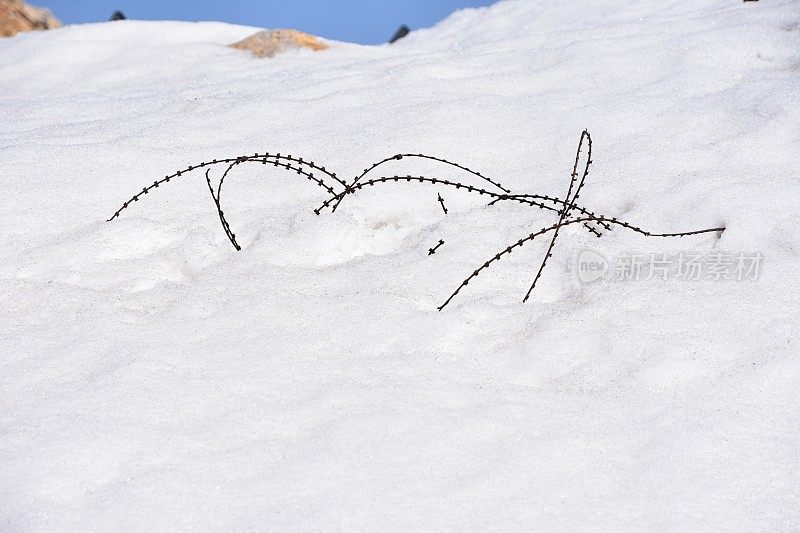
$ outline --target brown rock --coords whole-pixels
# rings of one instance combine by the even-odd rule
[[[61,27],[61,22],[53,16],[51,12],[46,9],[29,6],[21,0],[0,0],[0,37],[9,37],[19,32],[26,31],[51,29]]]
[[[329,48],[326,44],[318,40],[315,36],[294,30],[288,29],[281,29],[279,30],[266,30],[260,31],[244,39],[228,46],[238,49],[247,50],[252,52],[259,57],[271,57],[281,52],[292,49],[308,48],[314,51],[323,50]]]

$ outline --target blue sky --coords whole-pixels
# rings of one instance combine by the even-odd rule
[[[432,26],[458,8],[490,5],[494,0],[269,0],[262,1],[244,0],[211,1],[205,0],[29,0],[31,4],[48,7],[64,24],[107,21],[114,10],[121,10],[130,18],[145,20],[215,20],[262,27],[290,27],[329,38],[367,44],[385,43],[402,23],[414,29]]]

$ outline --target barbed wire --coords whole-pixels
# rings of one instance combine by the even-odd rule
[[[565,197],[564,209],[561,211],[559,221],[553,233],[552,238],[534,279],[523,300],[523,303],[527,301],[541,276],[548,260],[552,255],[552,250],[564,221],[568,219],[569,214],[583,187],[591,164],[592,146],[591,137],[585,129],[581,135],[572,172],[568,190]],[[585,138],[588,145],[588,151],[586,163],[580,182],[576,185],[577,175],[577,170],[582,148],[584,143]],[[572,189],[575,188],[574,195]]]
[[[152,190],[174,179],[190,173],[195,170],[217,165],[228,164],[229,166],[224,173],[218,187],[218,195],[225,177],[233,166],[247,162],[252,162],[264,164],[271,164],[277,167],[295,171],[316,183],[332,195],[336,194],[335,189],[327,184],[324,179],[316,177],[311,173],[303,172],[302,166],[316,170],[328,176],[344,187],[348,187],[345,182],[329,171],[311,161],[307,161],[300,158],[295,158],[290,155],[272,154],[267,153],[263,154],[256,153],[252,156],[240,156],[232,158],[216,159],[209,162],[202,162],[197,165],[191,165],[185,169],[179,170],[145,187],[122,205],[107,221],[115,219],[126,209]],[[278,161],[287,161],[290,163],[282,163]]]
[[[456,289],[441,306],[437,307],[440,311],[449,304],[452,299],[458,294],[463,287],[467,286],[472,279],[478,276],[481,271],[487,268],[493,263],[500,260],[504,256],[513,252],[514,249],[522,246],[539,236],[572,224],[581,223],[588,221],[597,222],[603,222],[618,225],[635,232],[650,237],[681,237],[714,232],[723,232],[725,227],[712,228],[674,233],[656,233],[648,232],[631,224],[611,218],[601,217],[582,217],[561,222],[548,227],[543,228],[536,232],[532,233],[525,237],[508,246],[483,263],[479,268],[472,272]],[[548,249],[549,255],[552,249]]]
[[[587,179],[592,161],[592,138],[586,129],[581,134],[568,188],[564,198],[535,194],[515,194],[495,180],[465,166],[443,158],[421,154],[397,154],[374,163],[348,183],[326,168],[311,161],[289,155],[264,153],[210,161],[187,167],[152,183],[125,202],[107,221],[112,221],[139,199],[164,184],[198,169],[205,169],[205,180],[219,217],[224,233],[237,251],[242,250],[222,208],[221,195],[223,184],[234,168],[245,163],[267,165],[293,172],[320,187],[330,196],[313,212],[318,215],[329,206],[334,213],[345,198],[377,185],[394,184],[419,184],[449,187],[469,193],[492,198],[487,207],[500,202],[509,201],[555,213],[559,222],[529,234],[501,250],[468,275],[447,299],[437,308],[441,311],[477,276],[496,262],[540,236],[553,232],[549,244],[523,301],[527,302],[541,277],[563,227],[580,224],[597,237],[603,236],[598,227],[610,231],[616,225],[647,237],[680,237],[725,231],[725,227],[719,227],[672,233],[660,233],[650,232],[627,222],[593,212],[577,204]],[[377,168],[392,161],[399,161],[405,158],[425,159],[456,168],[502,192],[460,181],[425,176],[395,175],[364,179]],[[221,175],[215,190],[210,173],[211,169],[219,165],[227,165]],[[586,145],[586,162],[579,179],[578,169],[584,145]],[[432,256],[444,242],[440,239],[437,246],[429,250]],[[446,215],[447,211],[439,194],[438,198]],[[571,217],[573,211],[579,214],[575,217]]]
[[[499,201],[511,200],[544,210],[553,211],[559,215],[564,209],[548,205],[543,201],[551,201],[556,205],[566,203],[561,199],[538,195],[527,195],[529,199],[516,195],[499,194],[482,188],[444,179],[434,178],[423,176],[413,176],[409,175],[403,176],[395,175],[393,176],[384,176],[362,182],[354,186],[348,194],[354,194],[366,187],[384,183],[422,183],[447,186],[465,190],[467,192],[476,193],[494,198],[487,206],[493,205]],[[593,212],[573,204],[573,208],[583,214],[590,216],[594,216]],[[594,235],[599,236],[599,232],[587,224],[586,226]],[[537,201],[529,198],[541,198],[542,202]],[[607,229],[612,229],[609,225]]]
[[[364,170],[359,176],[355,177],[353,182],[346,188],[342,195],[335,198],[335,202],[331,210],[335,212],[341,202],[346,195],[352,191],[354,186],[369,173],[378,167],[391,161],[398,161],[404,158],[417,158],[435,161],[464,171],[485,181],[498,188],[508,195],[511,191],[503,187],[500,183],[485,176],[480,173],[460,164],[448,160],[443,158],[421,154],[402,153],[380,160]],[[330,205],[330,201],[327,201],[315,211],[318,215],[321,210]]]

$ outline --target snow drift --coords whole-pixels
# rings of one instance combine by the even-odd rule
[[[800,13],[797,1],[737,2],[590,1],[560,2],[503,1],[488,9],[464,10],[391,46],[370,47],[331,42],[327,51],[288,53],[263,61],[224,46],[256,30],[216,23],[123,22],[69,27],[0,41],[1,161],[0,246],[0,523],[5,530],[288,529],[362,530],[661,529],[791,530],[800,527],[800,422],[796,263],[800,241],[796,212],[800,188]],[[457,191],[382,186],[353,197],[334,213],[313,214],[326,192],[270,166],[241,166],[226,179],[225,208],[243,251],[227,243],[201,171],[165,185],[109,224],[104,221],[131,195],[173,171],[204,161],[264,152],[292,154],[323,162],[349,180],[372,162],[396,153],[427,153],[462,163],[522,193],[564,196],[580,132],[586,127],[595,139],[592,172],[579,202],[595,211],[664,233],[725,225],[725,233],[656,241],[616,229],[597,238],[578,226],[566,227],[531,300],[521,303],[548,242],[534,242],[487,271],[440,314],[435,307],[474,269],[501,248],[558,219],[554,213],[508,203],[493,205]],[[763,254],[760,278],[740,282],[660,280],[581,283],[573,269],[576,255],[587,248],[603,253]],[[460,171],[428,161],[401,161],[385,171],[461,179]]]

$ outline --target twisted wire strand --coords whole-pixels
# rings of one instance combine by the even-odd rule
[[[560,205],[563,206],[558,209],[548,207],[548,209],[555,211],[560,214],[566,201],[556,197],[552,197],[544,195],[528,194],[517,194],[513,195],[503,195],[491,201],[487,206],[491,206],[500,201],[515,201],[519,203],[530,205],[535,205],[530,202],[529,199],[539,199],[545,201],[549,201],[556,205]],[[595,216],[593,212],[586,210],[574,204],[572,208],[584,214]],[[612,227],[606,223],[598,222],[597,224],[609,231],[611,231]],[[594,234],[595,230],[593,227],[586,224],[588,227],[592,228]],[[598,237],[601,234],[597,233]]]
[[[592,141],[588,131],[584,130],[581,135],[571,176],[569,187],[565,197],[566,203],[564,208],[560,215],[559,222],[553,233],[552,238],[534,279],[522,302],[526,302],[541,276],[548,260],[552,255],[552,251],[559,233],[562,224],[566,220],[573,205],[585,183],[591,163],[592,149]],[[588,153],[585,167],[580,181],[576,188],[577,171],[584,140],[586,138],[588,145]],[[575,187],[575,191],[573,196],[573,187]]]
[[[305,165],[311,168],[318,169],[335,179],[340,183],[344,183],[333,174],[311,162],[305,161],[301,158],[294,158],[290,155],[286,156],[265,154],[261,155],[257,153],[251,157],[241,157],[229,164],[220,178],[217,189],[215,193],[208,174],[206,170],[206,178],[210,192],[215,204],[224,232],[236,250],[240,251],[241,249],[230,226],[225,217],[221,205],[221,191],[225,179],[233,168],[243,163],[260,163],[264,165],[270,164],[276,167],[294,171],[299,175],[304,176],[326,190],[330,194],[335,194],[335,190],[329,186],[321,179],[317,178],[310,172],[305,171],[300,165]],[[296,167],[290,163],[281,163],[281,159],[299,163]]]
[[[233,158],[215,159],[208,162],[202,162],[177,171],[145,187],[122,205],[107,221],[114,220],[126,209],[152,190],[158,188],[163,184],[167,183],[176,178],[181,177],[195,170],[218,165],[257,161],[263,163],[263,160],[268,159],[267,163],[270,163],[272,159],[288,161],[290,163],[274,165],[289,170],[298,170],[292,163],[311,168],[327,175],[343,186],[347,186],[345,182],[329,171],[311,161],[306,161],[301,158],[294,158],[290,155],[272,154],[256,154],[252,156],[241,156]],[[325,183],[323,179],[307,175],[305,176],[324,188],[329,194],[336,195],[335,190]]]
[[[210,169],[206,169],[205,174],[207,184],[211,195],[217,209],[221,224],[226,235],[236,250],[240,251],[241,249],[225,217],[224,218],[224,213],[220,205],[219,198],[215,193],[209,174]]]
[[[721,227],[673,233],[657,233],[649,232],[629,223],[612,218],[587,216],[558,223],[530,234],[503,249],[481,265],[464,280],[438,309],[440,311],[446,307],[459,292],[484,270],[488,268],[493,263],[500,260],[504,256],[512,253],[515,248],[521,247],[540,236],[567,226],[588,221],[618,225],[632,231],[648,237],[682,237],[715,232],[723,232],[727,228]]]
[[[441,158],[424,154],[418,154],[405,153],[392,156],[379,161],[367,168],[358,176],[354,180],[349,186],[346,186],[345,191],[323,203],[321,206],[314,210],[318,215],[323,209],[327,207],[333,202],[336,202],[332,207],[332,212],[335,212],[344,197],[352,191],[355,185],[369,173],[378,167],[390,161],[401,160],[404,158],[418,158],[436,161],[465,171],[485,181],[498,188],[506,194],[510,194],[510,190],[505,188],[498,182],[489,178],[478,172],[460,164]]]
[[[332,187],[327,185],[322,179],[315,177],[313,173],[305,171],[300,165],[304,165],[324,173],[331,177],[344,187],[347,186],[345,182],[332,173],[310,161],[304,161],[303,158],[293,158],[291,155],[285,156],[278,154],[271,155],[267,153],[262,155],[256,154],[252,157],[242,158],[230,164],[221,177],[218,186],[217,193],[217,197],[221,196],[221,191],[223,183],[229,172],[237,165],[246,162],[260,163],[264,165],[270,164],[276,167],[294,171],[299,175],[301,175],[323,187],[330,194],[335,196],[336,192]],[[288,160],[290,163],[280,163],[279,160]],[[292,165],[291,162],[296,162],[298,166]]]
[[[559,214],[563,213],[563,209],[548,205],[543,202],[532,200],[527,198],[540,198],[547,201],[551,201],[556,205],[560,204],[565,205],[565,201],[557,198],[539,195],[513,195],[499,194],[482,188],[444,179],[410,175],[402,176],[397,175],[393,176],[384,176],[370,180],[364,181],[352,187],[350,194],[354,194],[360,190],[379,184],[388,183],[424,183],[440,185],[462,189],[468,192],[484,195],[494,198],[488,205],[492,205],[499,201],[514,201],[544,210],[551,211]],[[594,216],[596,214],[572,203],[574,209],[585,215]],[[583,224],[596,236],[600,236],[599,232],[588,224]],[[598,222],[606,227],[610,230],[611,226]]]

